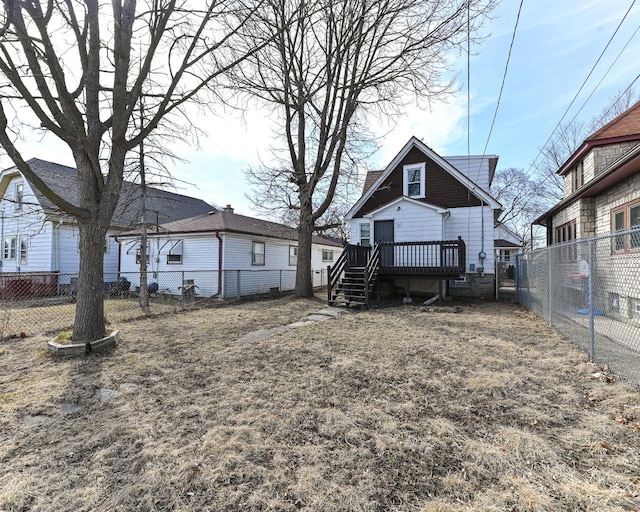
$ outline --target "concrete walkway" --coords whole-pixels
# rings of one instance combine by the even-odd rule
[[[341,314],[349,310],[345,308],[331,307],[326,307],[295,322],[285,325],[266,329],[262,329],[248,333],[235,341],[235,343],[245,344],[250,343],[267,338],[275,334],[281,333],[289,330],[336,318]]]

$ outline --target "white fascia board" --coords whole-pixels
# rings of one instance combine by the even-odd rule
[[[428,209],[433,210],[440,214],[444,214],[449,212],[449,210],[427,203],[403,196],[398,198],[397,198],[366,214],[362,217],[369,219],[378,213],[394,206],[399,203],[405,202],[409,203]]]
[[[345,217],[346,220],[351,220],[354,213],[358,211],[377,189],[380,185],[399,164],[402,160],[413,147],[417,147],[421,151],[429,158],[438,164],[466,187],[478,195],[486,203],[493,209],[501,209],[502,205],[487,192],[473,182],[449,163],[413,135],[411,138],[388,165],[381,174],[365,193],[349,211]]]

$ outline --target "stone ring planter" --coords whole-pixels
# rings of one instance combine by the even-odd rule
[[[84,355],[90,352],[99,353],[114,347],[116,346],[119,339],[119,330],[115,330],[107,336],[98,340],[85,343],[67,344],[62,344],[55,341],[55,339],[48,341],[48,350],[57,357],[72,357]]]

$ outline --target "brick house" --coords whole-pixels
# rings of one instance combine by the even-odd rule
[[[583,239],[631,229],[640,225],[640,101],[586,138],[582,144],[556,172],[564,178],[564,196],[562,200],[534,221],[534,225],[546,226],[547,245]],[[640,291],[631,289],[629,284],[640,279],[640,234],[631,233],[597,243],[598,259],[609,262],[614,272],[608,272],[606,282],[601,283],[605,288],[608,303],[599,306],[611,313],[640,319]],[[582,259],[587,259],[586,247],[569,245],[563,256],[563,262],[577,267]]]

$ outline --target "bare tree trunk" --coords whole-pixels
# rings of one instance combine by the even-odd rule
[[[301,191],[300,201],[301,205],[298,227],[298,245],[295,296],[300,297],[313,297],[312,269],[311,267],[312,251],[313,223],[313,212],[310,198],[304,198]]]
[[[87,341],[100,339],[105,335],[103,266],[104,248],[106,233],[106,228],[102,228],[98,219],[90,219],[86,220],[79,220],[79,257],[80,261],[78,279],[78,291],[73,333],[73,339],[77,341]]]

